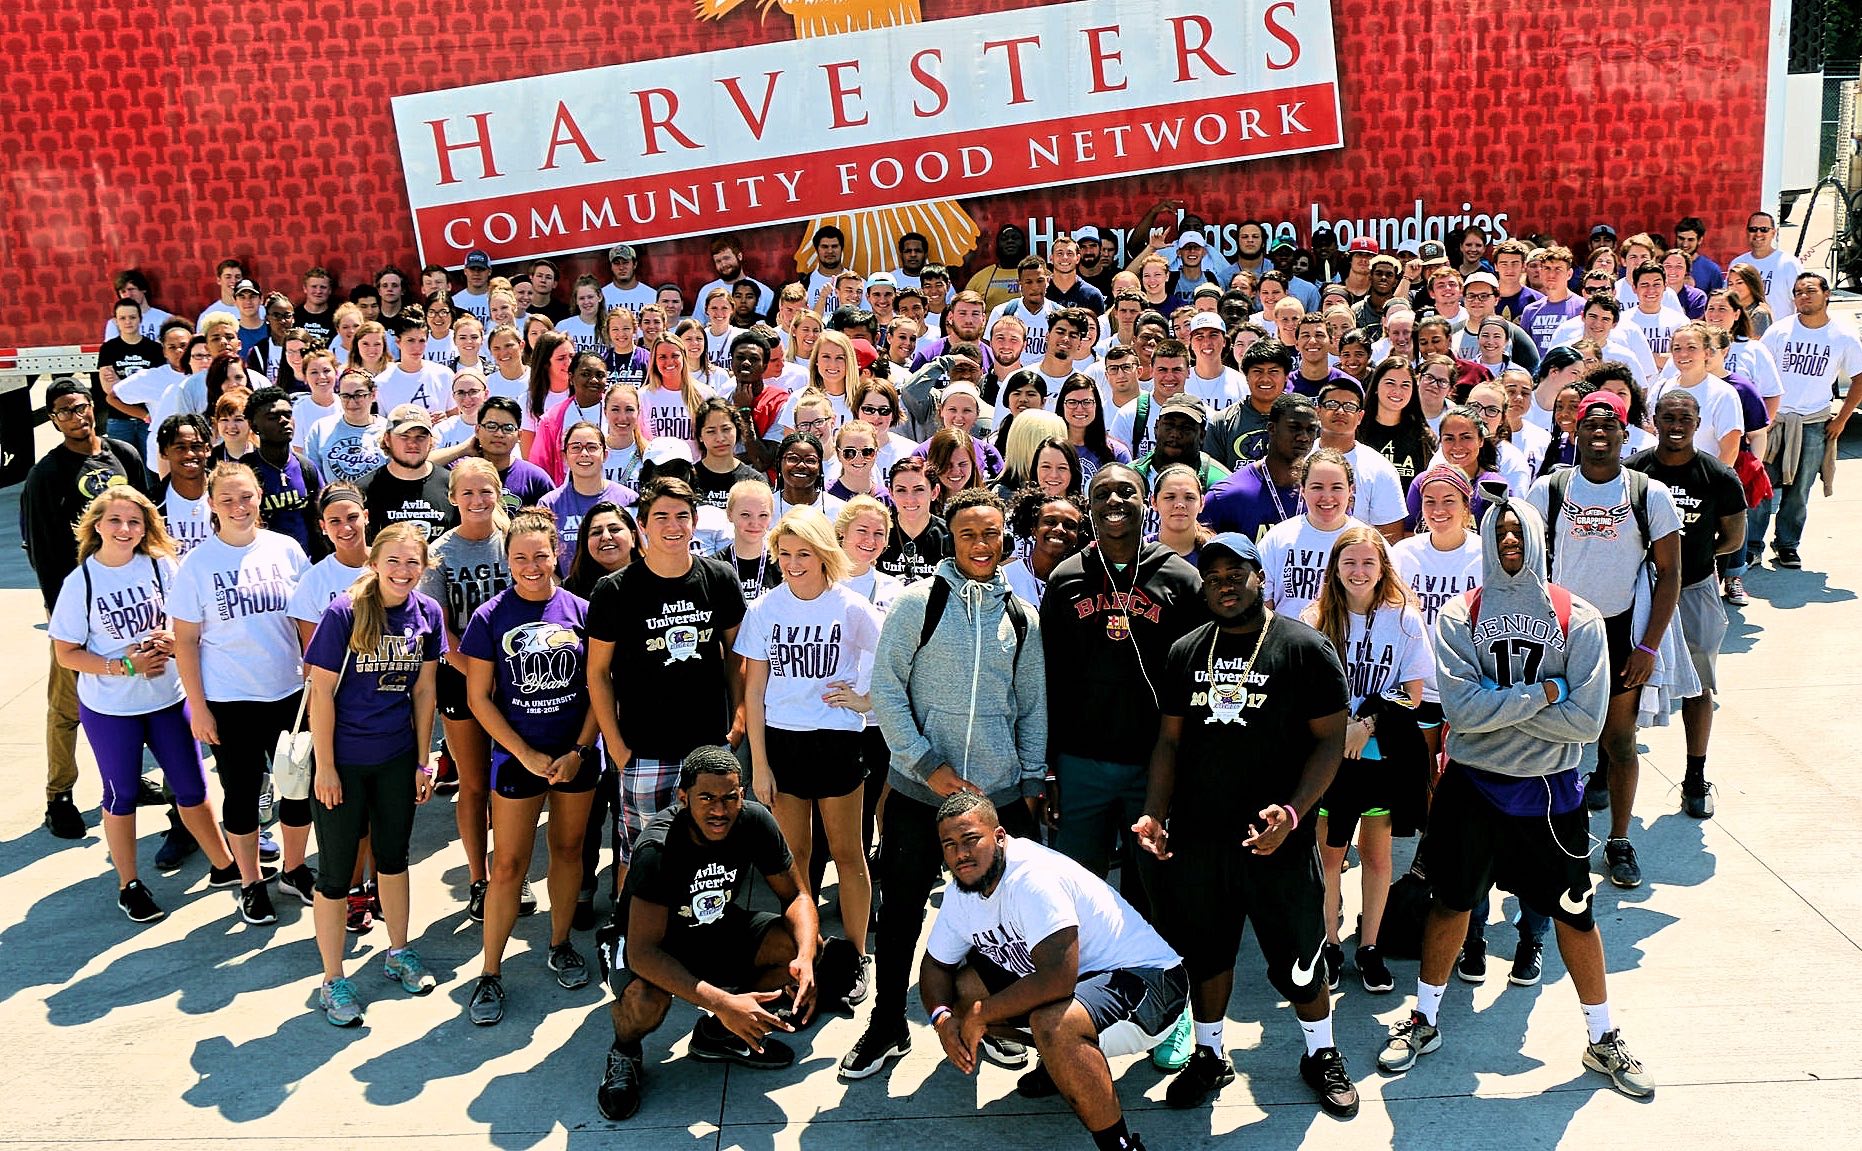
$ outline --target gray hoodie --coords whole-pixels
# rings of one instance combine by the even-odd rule
[[[1037,612],[1024,603],[1029,628],[1017,654],[1017,634],[1004,606],[1012,593],[999,571],[989,583],[967,580],[947,557],[931,577],[949,584],[950,596],[937,628],[921,651],[918,645],[932,582],[927,579],[907,588],[890,606],[880,636],[871,679],[873,706],[891,754],[890,782],[894,790],[933,807],[942,800],[925,782],[934,770],[945,762],[999,805],[1043,793],[1047,722],[1045,671]]]
[[[1567,635],[1561,633],[1548,591],[1543,520],[1524,500],[1491,502],[1480,527],[1484,559],[1479,622],[1471,624],[1468,599],[1452,598],[1439,612],[1435,645],[1441,703],[1449,730],[1448,751],[1452,761],[1484,771],[1517,778],[1547,777],[1578,766],[1583,745],[1600,737],[1608,704],[1611,673],[1603,618],[1589,603],[1574,597]],[[1510,509],[1521,519],[1525,561],[1517,574],[1507,575],[1497,555],[1496,526],[1502,509]],[[1562,703],[1547,704],[1543,683],[1554,676],[1565,680],[1569,690]]]

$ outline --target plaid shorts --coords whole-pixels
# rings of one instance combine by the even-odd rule
[[[630,863],[633,842],[653,816],[674,801],[682,766],[682,760],[658,760],[635,757],[629,760],[619,774],[621,795],[620,816],[622,834],[617,845],[621,863]]]

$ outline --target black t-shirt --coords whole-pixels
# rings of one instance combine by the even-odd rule
[[[1715,570],[1715,545],[1719,518],[1746,510],[1745,491],[1735,472],[1716,457],[1696,451],[1689,464],[1680,468],[1660,464],[1655,449],[1644,449],[1626,461],[1626,465],[1668,485],[1683,525],[1681,546],[1683,586],[1708,578]]]
[[[534,301],[528,313],[533,315],[538,314],[546,316],[555,324],[577,313],[575,309],[571,304],[551,299]]]
[[[730,633],[741,624],[747,605],[734,570],[718,560],[695,556],[685,576],[663,579],[641,559],[597,582],[587,615],[589,639],[613,643],[612,671],[621,734],[633,756],[675,762],[699,746],[724,744],[729,731],[731,710],[726,669]]]
[[[951,537],[944,520],[933,514],[924,532],[914,538],[908,537],[895,516],[886,548],[874,565],[877,569],[908,584],[931,577],[941,561],[954,553]]]
[[[1346,710],[1349,698],[1344,671],[1330,646],[1316,630],[1291,617],[1276,614],[1250,672],[1245,698],[1239,680],[1257,637],[1219,634],[1215,622],[1197,628],[1171,646],[1160,686],[1163,713],[1183,719],[1171,812],[1173,834],[1200,830],[1240,836],[1262,808],[1291,800],[1315,742],[1308,725],[1311,720]],[[1211,708],[1208,686],[1212,640],[1215,636],[1215,708]],[[1292,835],[1310,844],[1313,823],[1302,822]]]
[[[313,312],[303,305],[295,309],[294,324],[323,342],[327,348],[334,337],[336,330],[334,319],[334,309],[319,313]]]
[[[386,527],[397,522],[411,521],[423,524],[428,541],[435,540],[445,531],[457,525],[457,511],[449,501],[447,472],[435,466],[424,479],[406,480],[393,476],[385,465],[360,478],[358,485],[364,496],[364,507],[368,514],[368,538],[370,542]]]
[[[161,345],[155,341],[144,338],[131,345],[119,337],[106,341],[100,349],[97,360],[99,367],[110,367],[120,381],[137,372],[164,362],[161,352]]]
[[[676,802],[654,815],[636,838],[622,896],[629,902],[636,897],[668,909],[663,947],[676,956],[707,945],[710,928],[748,914],[752,871],[767,877],[788,873],[793,859],[774,816],[758,802],[746,798],[734,826],[722,841],[710,842],[699,836],[683,804]],[[627,909],[621,910],[621,922],[626,922]]]
[[[1431,457],[1421,436],[1408,432],[1404,425],[1388,426],[1368,417],[1361,422],[1357,432],[1357,440],[1383,455],[1393,466],[1397,473],[1401,490],[1407,493],[1410,484],[1417,474],[1427,468]]]
[[[748,480],[766,479],[762,473],[746,464],[739,462],[732,472],[719,473],[701,464],[693,467],[693,486],[704,502],[721,510],[726,509],[730,490],[736,483]]]
[[[780,570],[777,564],[769,560],[766,552],[747,558],[736,555],[734,548],[727,543],[722,549],[714,553],[714,557],[732,566],[737,575],[739,585],[747,602],[753,602],[765,592],[781,584]]]

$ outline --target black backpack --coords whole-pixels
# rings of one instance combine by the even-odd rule
[[[927,645],[939,625],[950,600],[951,584],[942,578],[933,576],[915,655]],[[1026,610],[1019,598],[1011,592],[1005,603],[1005,610],[1014,631],[1016,646],[1011,669],[1017,666],[1030,624]]]

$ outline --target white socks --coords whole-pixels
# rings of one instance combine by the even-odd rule
[[[1417,985],[1417,1001],[1415,1009],[1429,1025],[1435,1026],[1440,1005],[1446,990],[1446,985],[1429,985],[1419,979]]]
[[[1590,1043],[1597,1043],[1613,1029],[1609,1005],[1607,1000],[1596,1005],[1580,1004],[1585,1017]]]
[[[1218,1054],[1223,1054],[1223,1020],[1208,1023],[1193,1021],[1195,1045],[1209,1047]]]
[[[1298,1020],[1303,1031],[1308,1056],[1314,1055],[1322,1049],[1334,1046],[1332,1031],[1332,1020],[1329,1014],[1326,1018],[1316,1021]]]

